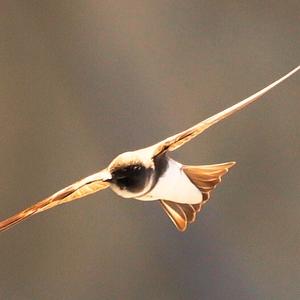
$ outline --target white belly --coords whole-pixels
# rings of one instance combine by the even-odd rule
[[[179,163],[169,158],[168,163],[168,167],[164,174],[160,178],[154,187],[149,193],[138,198],[137,199],[145,201],[149,201],[161,199],[162,200],[167,200],[180,203],[195,204],[202,202],[202,194],[198,188],[193,184],[182,170],[182,164]]]

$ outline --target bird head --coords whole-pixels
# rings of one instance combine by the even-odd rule
[[[123,197],[128,198],[137,197],[142,195],[148,192],[152,187],[153,182],[154,178],[154,164],[151,157],[145,156],[143,152],[139,151],[132,152],[126,152],[119,155],[112,161],[108,167],[109,173],[110,171],[112,177],[111,182],[111,187],[114,192]]]

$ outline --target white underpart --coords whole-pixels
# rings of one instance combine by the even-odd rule
[[[179,163],[169,158],[167,170],[159,179],[155,186],[150,192],[143,196],[136,199],[147,201],[151,201],[160,199],[163,200],[167,200],[180,203],[192,204],[196,204],[202,202],[202,194],[198,188],[191,182],[182,169],[182,164]]]

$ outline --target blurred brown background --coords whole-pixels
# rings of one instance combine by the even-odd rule
[[[0,2],[0,184],[1,188],[0,215],[2,219],[71,183],[104,167],[113,157],[121,152],[146,146],[186,128],[252,94],[298,65],[300,61],[300,1],[24,1],[4,1]],[[77,202],[54,209],[33,218],[0,235],[0,299],[212,299],[299,299],[300,259],[299,142],[300,77],[298,73],[266,95],[257,103],[213,128],[172,155],[183,163],[204,164],[236,160],[238,164],[214,193],[213,199],[185,234],[178,233],[157,203],[146,203],[120,198],[108,190]]]

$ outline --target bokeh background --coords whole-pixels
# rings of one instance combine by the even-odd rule
[[[104,167],[120,152],[149,145],[186,128],[252,94],[298,65],[300,61],[300,1],[90,1],[1,1],[0,5],[0,184],[1,188],[0,217],[5,218],[65,186]],[[192,226],[184,234],[177,232],[158,204],[122,199],[108,190],[71,204],[62,206],[39,215],[0,235],[0,299],[173,299],[299,299],[300,261],[299,141],[300,77],[299,72],[263,97],[259,102],[207,131],[202,136],[171,155],[182,162],[189,164],[205,164],[236,160],[238,164],[215,191],[212,199]]]

